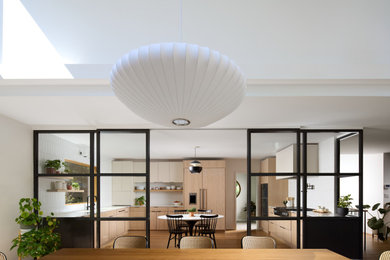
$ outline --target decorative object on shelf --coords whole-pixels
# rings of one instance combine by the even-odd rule
[[[287,200],[283,200],[282,202],[285,208],[286,207],[287,207],[288,200],[287,202]]]
[[[80,184],[77,182],[72,182],[71,186],[72,184],[72,189],[75,190],[80,190]]]
[[[141,197],[135,198],[135,205],[143,206],[145,203],[145,197],[143,196],[139,196]]]
[[[67,183],[66,186],[67,190],[72,190],[72,183]]]
[[[307,190],[314,190],[315,189],[315,185],[313,185],[309,183],[307,183]]]
[[[158,43],[140,47],[123,56],[113,67],[110,78],[111,86],[118,99],[137,115],[151,122],[166,126],[182,126],[200,127],[208,125],[223,118],[232,112],[239,106],[245,95],[246,81],[238,66],[226,56],[206,47],[180,42],[174,43]]]
[[[174,206],[180,206],[181,205],[181,201],[175,201],[173,202]]]
[[[323,214],[330,213],[329,209],[326,209],[328,208],[322,206],[318,206],[318,209],[314,209],[313,212],[319,213]]]
[[[45,167],[46,174],[58,174],[60,173],[59,170],[61,167],[61,161],[57,159],[58,160],[46,160],[45,164],[44,168]]]
[[[336,212],[338,215],[345,216],[349,213],[349,207],[351,206],[352,202],[351,194],[348,194],[348,195],[340,197],[337,205]]]
[[[21,231],[19,236],[12,240],[12,245],[11,250],[17,246],[17,255],[21,258],[29,257],[38,258],[56,251],[60,246],[61,239],[59,234],[53,231],[58,227],[59,223],[56,218],[51,217],[55,214],[51,213],[51,216],[42,217],[43,213],[40,208],[41,204],[36,198],[22,198],[19,202],[20,216],[14,220],[22,227],[28,226],[32,229],[23,233]]]
[[[380,204],[381,203],[378,203],[372,206],[372,211],[376,211],[377,216],[375,216],[368,211],[367,211],[372,217],[367,221],[367,225],[374,231],[378,234],[378,239],[382,240],[382,242],[385,238],[384,239],[384,234],[385,230],[382,229],[387,228],[386,224],[390,224],[384,221],[386,215],[389,214],[390,210],[390,202],[389,202],[385,204],[383,208],[379,208]],[[366,205],[364,205],[369,207],[365,209],[369,209],[370,205]]]
[[[251,201],[250,204],[250,212],[252,216],[255,216],[256,209],[256,205],[255,202]],[[246,205],[243,209],[244,212],[247,212],[247,207]]]
[[[194,207],[192,208],[187,210],[187,212],[188,212],[190,217],[194,217],[195,211],[196,213],[196,208]]]
[[[200,162],[196,160],[196,152],[199,147],[200,149],[200,146],[195,146],[194,149],[194,160],[190,162],[190,164],[189,169],[190,173],[194,174],[198,174],[201,173],[202,169],[201,163]]]
[[[286,200],[288,201],[287,206],[288,207],[294,207],[295,205],[294,200],[295,202],[295,198],[293,197],[287,197]]]

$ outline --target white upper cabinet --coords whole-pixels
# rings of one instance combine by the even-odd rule
[[[158,162],[158,181],[161,182],[171,182],[170,177],[170,167],[169,162]]]
[[[156,162],[151,162],[150,165],[150,182],[158,182],[159,180],[158,167],[158,163]]]
[[[292,173],[292,174],[297,172],[297,168],[296,157],[297,159],[296,144],[287,147],[283,149],[276,153],[276,173]],[[314,173],[318,173],[318,144],[307,144],[307,172]],[[303,169],[302,146],[301,147],[301,159],[300,157],[301,165],[301,169]],[[276,179],[281,179],[288,178],[291,176],[277,176]]]
[[[171,181],[172,182],[183,182],[183,163],[181,162],[169,162],[169,178]]]

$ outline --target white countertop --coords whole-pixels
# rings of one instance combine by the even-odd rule
[[[90,211],[88,210],[76,210],[78,211],[60,212],[52,212],[54,213],[54,217],[62,218],[81,217],[87,217],[90,215]],[[104,212],[121,209],[123,208],[134,207],[144,207],[146,206],[132,205],[120,205],[118,206],[102,207],[100,211],[103,212]],[[162,208],[167,208],[171,207],[172,208],[183,207],[182,205],[178,206],[175,206],[171,204],[172,205],[165,205],[151,206],[151,208],[159,207]],[[95,207],[95,213],[96,211],[96,205]]]

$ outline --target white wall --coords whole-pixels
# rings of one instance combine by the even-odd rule
[[[385,153],[384,156],[384,185],[390,185],[390,153]],[[384,203],[390,202],[390,188],[388,188],[384,190]]]
[[[383,161],[383,154],[364,154],[363,169],[363,204],[368,204],[371,206],[377,203],[383,204]],[[371,229],[367,227],[367,232],[371,234]],[[367,219],[371,216],[367,215]]]
[[[241,187],[241,193],[236,199],[236,221],[246,221],[247,217],[246,216],[246,212],[243,211],[243,209],[246,205],[247,201],[247,174],[245,173],[236,173],[236,180],[240,183]]]
[[[18,235],[19,226],[14,221],[19,212],[19,208],[18,203],[21,197],[33,197],[33,135],[31,127],[0,115],[0,190],[2,195],[0,197],[0,209],[1,207],[0,222],[1,233],[0,242],[0,250],[6,254],[9,260],[17,260],[15,248],[11,253],[9,250],[11,246],[11,240]]]

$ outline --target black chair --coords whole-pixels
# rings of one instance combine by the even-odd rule
[[[187,212],[187,210],[174,210],[174,213],[177,214],[186,214]]]
[[[212,212],[212,210],[210,209],[206,210],[208,209],[198,209],[197,212],[203,214],[211,214]],[[196,235],[198,230],[198,235],[200,235],[199,232],[200,228],[202,225],[202,224],[198,222],[199,223],[195,224],[195,233]]]
[[[188,228],[183,224],[185,224],[183,220],[182,221],[183,216],[181,215],[166,215],[168,224],[169,236],[167,247],[168,248],[169,248],[170,240],[175,239],[175,247],[180,247],[178,243],[184,234],[187,236],[188,232]]]
[[[200,216],[201,220],[200,221],[199,234],[202,236],[209,236],[212,240],[213,238],[215,248],[217,248],[215,237],[215,233],[218,217],[217,213],[212,215],[202,215]]]

